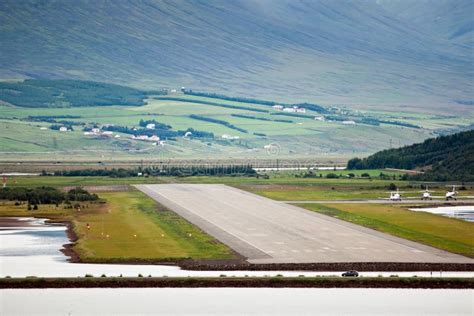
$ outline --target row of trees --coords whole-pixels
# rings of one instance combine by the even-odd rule
[[[265,121],[270,121],[288,123],[294,123],[294,121],[282,119],[272,119],[264,117],[258,117],[249,115],[241,114],[231,114],[231,116],[241,118],[258,120]]]
[[[198,120],[205,121],[218,124],[223,125],[229,128],[239,131],[243,133],[248,133],[248,131],[242,128],[236,126],[226,121],[208,117],[193,114],[188,117]]]
[[[20,187],[8,187],[0,189],[0,200],[21,201],[27,202],[32,205],[43,204],[55,204],[57,205],[67,201],[95,201],[99,199],[96,194],[92,194],[81,188],[72,189],[67,192],[64,192],[52,187],[41,186],[43,187],[30,188]]]
[[[277,104],[291,107],[292,106],[296,106],[321,113],[327,113],[326,108],[316,104],[308,103],[288,104],[271,101],[262,100],[251,98],[240,97],[236,97],[228,96],[220,94],[204,92],[199,92],[191,90],[183,90],[184,94],[204,97],[224,100],[254,104],[257,104],[271,106],[277,105]]]
[[[126,177],[149,176],[225,176],[223,175],[231,176],[235,175],[256,176],[257,172],[253,169],[251,165],[217,165],[215,166],[158,166],[142,167],[131,169],[125,169],[121,168],[115,169],[93,169],[71,170],[64,170],[55,172],[52,174],[43,171],[42,175],[45,176],[53,175],[58,176],[106,176],[120,178]]]

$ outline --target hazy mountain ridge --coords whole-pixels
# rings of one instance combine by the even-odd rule
[[[468,9],[473,6],[469,1],[439,2],[381,1],[259,1],[255,0],[216,1],[99,1],[93,2],[35,1],[3,1],[0,5],[1,39],[0,78],[67,78],[93,80],[151,88],[167,86],[181,86],[227,94],[295,102],[305,101],[364,105],[391,104],[406,104],[432,108],[454,103],[454,99],[472,99],[473,71],[471,43],[473,33],[468,30],[455,37],[473,18]],[[444,22],[456,18],[456,23],[443,22],[439,29],[431,28],[433,17],[442,12]],[[448,10],[447,4],[460,6],[465,9]],[[455,109],[466,109],[463,105],[456,104]]]

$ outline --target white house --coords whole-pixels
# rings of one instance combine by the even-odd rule
[[[68,131],[67,127],[61,126],[59,129],[60,132],[67,132]]]
[[[355,121],[351,120],[346,120],[341,122],[343,123],[341,124],[348,125],[355,125],[356,123]]]
[[[314,119],[320,121],[325,121],[325,120],[324,116],[315,116]]]
[[[281,110],[279,111],[283,110],[284,107],[281,105],[275,105],[271,107],[276,110]]]
[[[155,127],[156,125],[152,123],[146,125],[146,129],[155,129]]]
[[[91,132],[95,134],[99,134],[100,133],[100,129],[98,128],[93,128],[92,127]]]
[[[222,137],[224,139],[232,140],[236,139],[239,139],[239,136],[232,136],[227,134],[223,134]]]

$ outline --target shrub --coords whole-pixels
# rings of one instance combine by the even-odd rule
[[[397,189],[397,187],[394,183],[390,183],[388,187],[389,190],[393,191]]]

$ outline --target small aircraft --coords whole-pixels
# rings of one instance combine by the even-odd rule
[[[445,195],[445,199],[447,200],[452,199],[457,200],[457,198],[458,192],[454,189],[456,189],[456,185],[452,185],[452,189],[451,191],[447,191]]]
[[[392,201],[400,201],[402,200],[402,196],[398,189],[398,187],[396,192],[390,192],[390,195],[389,200]]]
[[[432,200],[433,198],[433,197],[431,193],[435,191],[432,191],[428,189],[428,187],[427,185],[424,191],[419,191],[422,193],[421,200],[429,200],[427,199]]]

